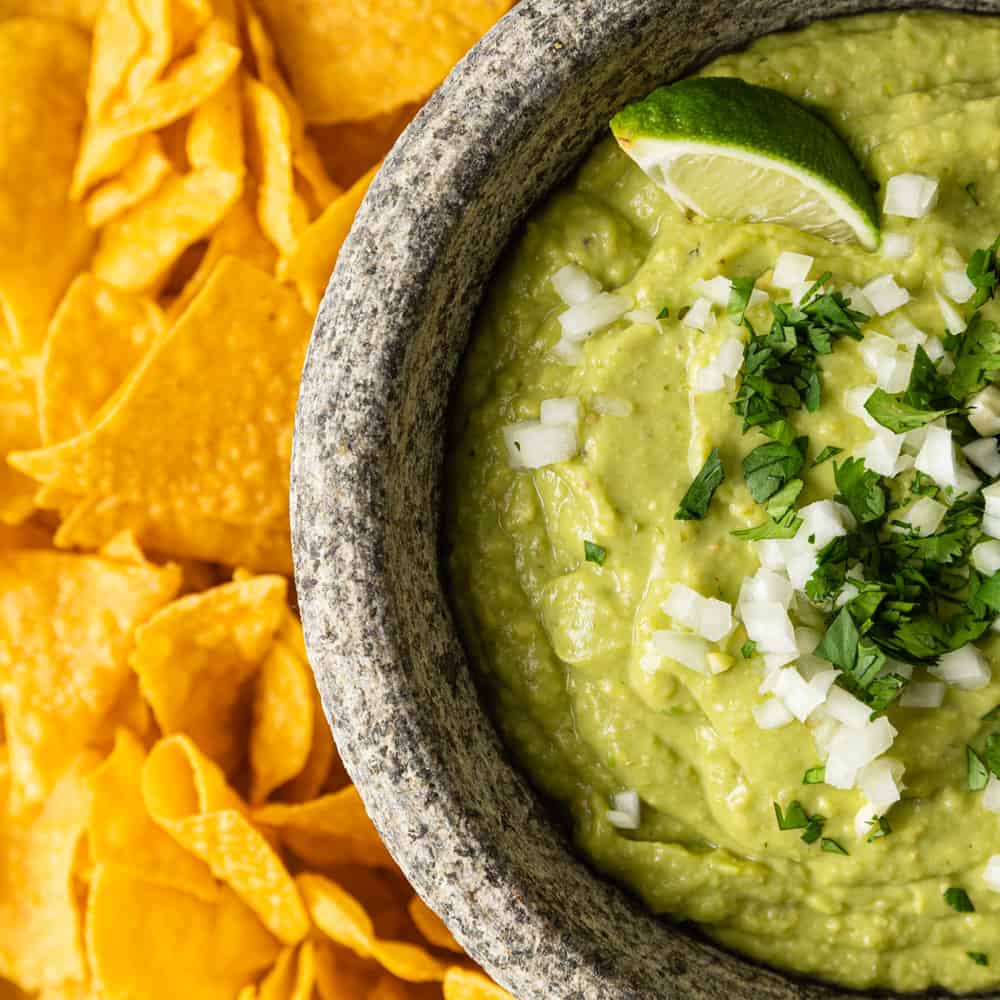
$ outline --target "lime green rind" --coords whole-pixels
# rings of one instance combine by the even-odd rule
[[[636,139],[652,139],[721,146],[768,157],[808,176],[817,182],[837,190],[867,223],[873,247],[879,243],[878,214],[871,187],[849,148],[828,123],[795,101],[772,89],[750,85],[736,78],[708,77],[685,80],[655,90],[646,98],[623,109],[611,120],[611,131],[624,147]]]

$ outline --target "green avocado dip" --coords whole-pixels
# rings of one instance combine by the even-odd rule
[[[505,740],[533,781],[562,807],[579,849],[599,870],[633,890],[653,911],[699,924],[710,937],[764,962],[857,988],[983,990],[1000,984],[1000,637],[993,624],[1000,610],[1000,390],[990,382],[1000,364],[996,245],[1000,214],[1000,20],[909,12],[836,20],[765,39],[700,71],[780,91],[833,123],[872,185],[880,219],[859,240],[836,242],[785,224],[709,220],[671,198],[608,136],[526,224],[488,292],[457,386],[447,468],[447,572],[457,620]]]

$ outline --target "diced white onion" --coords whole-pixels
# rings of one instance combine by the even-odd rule
[[[883,814],[896,802],[901,798],[902,786],[902,778],[905,768],[902,762],[888,757],[880,757],[860,770],[857,780],[857,785],[879,815]]]
[[[862,290],[879,316],[885,315],[906,304],[910,298],[909,292],[897,284],[894,276],[890,274],[883,274],[868,282]]]
[[[853,284],[848,283],[843,286],[842,293],[844,298],[852,309],[861,312],[870,317],[875,314],[874,308],[862,290]]]
[[[966,690],[974,690],[986,686],[991,678],[991,669],[983,655],[973,644],[966,644],[960,648],[941,656],[937,664],[929,668],[929,672],[950,685]]]
[[[991,812],[1000,814],[1000,782],[995,775],[990,774],[987,785],[983,792],[983,804],[986,809]]]
[[[810,281],[803,281],[795,284],[788,289],[790,299],[794,305],[799,306],[803,304],[806,297],[813,287],[815,283]]]
[[[963,453],[971,463],[986,472],[992,479],[1000,475],[1000,451],[997,447],[997,437],[990,437],[976,440],[963,447]]]
[[[994,483],[982,490],[985,506],[985,514],[992,516],[1000,516],[1000,483]]]
[[[707,598],[683,583],[675,583],[667,600],[662,605],[664,612],[670,616],[674,622],[692,630],[710,641],[718,642],[732,631],[733,624],[731,606],[726,602],[713,598]]]
[[[593,298],[570,307],[559,316],[563,338],[573,341],[582,341],[594,332],[607,326],[619,318],[629,309],[630,301],[623,296],[610,293],[601,293]]]
[[[767,730],[780,728],[792,722],[795,716],[777,698],[771,697],[762,703],[752,706],[752,713],[758,727],[763,730]]]
[[[828,758],[829,748],[833,738],[840,728],[840,724],[836,720],[825,714],[825,709],[821,707],[814,714],[811,721],[811,728],[814,741],[824,761]]]
[[[808,581],[815,571],[818,565],[817,551],[814,547],[807,544],[801,551],[796,553],[786,560],[786,571],[793,586],[798,590],[804,590]]]
[[[976,288],[967,275],[964,269],[945,271],[942,277],[942,282],[945,294],[956,303],[965,303],[975,294]]]
[[[717,369],[711,365],[706,365],[698,369],[695,373],[693,381],[693,388],[696,392],[701,393],[713,392],[723,389],[725,385],[725,379],[722,373]]]
[[[734,379],[739,372],[742,365],[744,350],[743,344],[738,338],[729,337],[722,343],[712,365],[725,376]]]
[[[732,280],[720,275],[707,280],[699,279],[693,283],[693,289],[698,295],[706,297],[713,304],[723,308],[727,308],[732,288]]]
[[[900,706],[906,708],[937,708],[943,703],[946,687],[942,682],[911,682],[904,689],[899,700]]]
[[[748,305],[750,308],[767,302],[771,299],[768,293],[761,289],[754,288],[751,293]]]
[[[928,336],[907,318],[903,316],[897,316],[888,321],[888,327],[895,341],[909,351],[915,351],[916,347],[927,343]]]
[[[871,708],[842,688],[834,687],[829,693],[826,700],[826,708],[828,713],[844,725],[852,729],[863,729],[868,723],[872,712]]]
[[[965,323],[962,317],[950,302],[936,290],[935,297],[947,332],[953,334],[961,333],[965,328]]]
[[[779,288],[790,290],[795,286],[806,281],[815,259],[810,256],[787,251],[782,251],[776,260],[772,276],[772,284]]]
[[[659,320],[657,314],[651,309],[637,309],[628,311],[624,314],[624,318],[635,324],[644,324],[653,326],[659,328]]]
[[[900,455],[905,435],[895,433],[885,428],[880,428],[861,450],[861,455],[869,469],[881,475],[891,477],[897,474]]]
[[[955,458],[955,451],[951,432],[945,428],[931,425],[926,428],[924,441],[916,457],[915,468],[931,477],[938,485],[957,487],[958,479]]]
[[[938,194],[938,178],[912,173],[894,175],[887,181],[883,209],[884,214],[913,218],[922,218],[930,212],[936,203]]]
[[[970,399],[968,406],[968,419],[977,432],[985,437],[1000,434],[1000,390],[994,385],[988,385]]]
[[[854,819],[854,829],[856,836],[860,839],[866,839],[874,830],[874,822],[880,814],[876,808],[870,803],[865,803],[857,813]]]
[[[914,251],[915,241],[913,235],[900,233],[883,233],[879,250],[883,258],[892,259],[904,259],[910,257]]]
[[[934,534],[940,525],[947,510],[946,506],[929,497],[920,497],[899,516],[899,520],[905,521],[917,536],[925,537]]]
[[[660,630],[653,633],[652,642],[655,649],[663,656],[675,661],[696,672],[706,674],[710,673],[707,661],[709,646],[703,637],[666,630]]]
[[[591,398],[590,406],[594,412],[604,415],[626,417],[632,414],[634,410],[633,404],[629,401],[617,397],[601,394],[594,394]]]
[[[794,589],[784,576],[765,567],[761,567],[753,576],[744,579],[738,600],[738,605],[756,602],[775,602],[787,609],[791,602]]]
[[[946,351],[940,339],[935,336],[929,337],[924,345],[924,349],[931,361],[940,362],[946,355]]]
[[[844,406],[847,411],[860,419],[871,429],[877,431],[885,429],[865,410],[865,404],[875,390],[875,386],[868,385],[855,387],[846,391],[843,396]]]
[[[624,828],[633,829],[638,827],[640,819],[640,801],[638,793],[630,789],[613,794],[614,812],[629,818],[631,824]]]
[[[988,513],[984,515],[982,523],[982,529],[985,534],[992,538],[996,538],[1000,539],[1000,515],[996,515]]]
[[[575,427],[578,423],[580,418],[580,403],[578,397],[563,397],[543,400],[540,407],[540,420],[543,425],[552,426],[563,424],[568,424]]]
[[[978,544],[972,549],[971,560],[974,567],[981,573],[990,577],[1000,569],[1000,541],[992,539]]]
[[[887,656],[885,664],[880,672],[879,676],[887,676],[895,673],[903,677],[908,680],[912,677],[914,670],[914,665]]]
[[[702,331],[706,330],[712,317],[712,302],[707,298],[699,296],[691,306],[681,321],[683,325]]]
[[[803,507],[798,512],[798,516],[802,518],[802,523],[794,540],[799,541],[806,541],[820,549],[835,538],[848,534],[857,525],[847,506],[831,500],[819,500]]]
[[[835,606],[838,610],[859,595],[860,591],[856,585],[848,581],[842,588],[835,600]]]
[[[849,788],[854,786],[859,771],[886,751],[892,744],[897,732],[885,716],[881,716],[860,728],[841,726],[831,740],[826,768],[826,783],[839,788]],[[839,689],[834,688],[831,695]],[[830,700],[828,696],[827,711]]]
[[[989,858],[984,869],[983,876],[984,881],[989,888],[995,892],[1000,892],[1000,854],[995,854]]]
[[[567,305],[575,305],[588,301],[601,293],[602,287],[594,278],[576,264],[569,263],[554,273],[551,278],[552,284],[557,294]]]
[[[789,667],[776,671],[773,689],[775,695],[800,722],[805,722],[813,711],[825,701],[825,694],[805,680],[795,668]]]
[[[762,653],[788,653],[797,654],[793,625],[783,604],[776,602],[748,602],[740,606],[740,613],[749,636],[757,645],[758,650]]]
[[[801,656],[811,656],[819,644],[822,638],[821,634],[815,630],[807,627],[795,627],[794,633],[797,649]]]
[[[576,366],[582,363],[584,356],[583,348],[579,342],[561,338],[552,349],[553,356],[564,364],[571,366]]]
[[[538,421],[528,421],[503,427],[503,433],[510,467],[516,469],[533,469],[569,460],[577,454],[578,448],[576,429],[568,424],[546,425]]]

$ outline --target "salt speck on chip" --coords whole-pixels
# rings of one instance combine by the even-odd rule
[[[938,193],[938,178],[912,173],[891,176],[886,185],[883,212],[888,215],[893,215],[916,219],[926,216],[936,204]]]

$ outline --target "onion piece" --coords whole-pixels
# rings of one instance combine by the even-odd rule
[[[997,449],[997,437],[979,438],[962,448],[962,452],[971,463],[985,472],[992,478],[1000,476],[1000,450]]]
[[[901,450],[904,442],[905,435],[895,433],[885,428],[880,428],[861,450],[860,454],[868,468],[880,475],[891,477],[897,475]]]
[[[890,274],[883,274],[869,281],[863,288],[864,293],[879,316],[885,315],[906,304],[910,298],[910,293],[905,289],[898,285],[894,276]]]
[[[732,631],[733,625],[731,606],[726,602],[713,598],[707,598],[681,582],[673,585],[669,598],[662,603],[662,609],[678,624],[690,629],[712,642],[718,642]]]
[[[535,469],[569,460],[577,454],[578,448],[576,429],[568,424],[545,425],[538,421],[528,421],[503,427],[503,434],[510,467],[514,469]]]
[[[724,308],[728,306],[732,285],[732,280],[720,275],[707,280],[699,279],[693,283],[693,289],[699,296],[703,296],[715,305]]]
[[[946,685],[939,682],[912,682],[904,688],[899,700],[899,706],[906,708],[924,708],[928,709],[940,707],[943,702],[946,690]]]
[[[695,373],[692,386],[696,393],[705,393],[719,391],[725,387],[725,379],[722,373],[710,364],[698,369]]]
[[[629,401],[617,397],[601,394],[594,394],[591,398],[590,407],[594,412],[604,415],[623,417],[630,416],[634,410],[633,404]]]
[[[887,181],[883,206],[884,214],[917,219],[926,216],[936,204],[938,193],[938,179],[930,176],[912,173],[906,173],[890,177]]]
[[[857,779],[857,786],[880,815],[900,799],[903,787],[902,780],[905,769],[903,763],[895,759],[882,756],[860,770]]]
[[[551,353],[558,360],[564,364],[571,366],[576,366],[582,363],[584,356],[583,348],[580,343],[563,338],[561,338],[552,349]]]
[[[713,367],[723,375],[729,378],[735,378],[738,374],[742,365],[744,352],[744,344],[737,338],[729,336],[722,344],[713,362]]]
[[[888,321],[888,329],[897,343],[910,351],[915,351],[916,347],[926,344],[928,336],[907,318],[902,316],[897,316]]]
[[[762,653],[790,653],[797,656],[798,651],[796,646],[793,626],[786,609],[780,602],[748,602],[740,606],[740,613],[749,636],[757,645],[757,649]]]
[[[981,573],[990,577],[1000,569],[1000,541],[992,539],[981,542],[974,547],[971,552],[971,561],[974,567]]]
[[[603,286],[577,264],[569,263],[555,272],[551,278],[552,285],[559,297],[569,306],[580,304],[594,298],[601,293]]]
[[[699,636],[686,634],[668,630],[658,630],[652,634],[652,644],[660,654],[698,673],[710,674],[707,658],[709,648],[706,640]]]
[[[832,737],[826,769],[826,783],[839,788],[854,787],[859,771],[890,748],[897,732],[885,716],[881,716],[862,727],[856,728],[842,725]]]
[[[567,424],[575,427],[579,423],[580,415],[580,402],[577,397],[548,398],[541,402],[540,411],[540,421],[543,425],[552,426]]]
[[[712,302],[707,298],[699,296],[691,306],[681,321],[684,326],[702,331],[706,330],[712,317]]]
[[[1000,781],[991,773],[983,793],[983,805],[989,811],[995,813],[1000,814]]]
[[[738,600],[738,606],[755,602],[777,602],[787,609],[790,605],[795,590],[784,576],[765,567],[761,567],[753,576],[745,578],[742,584]]]
[[[873,316],[875,312],[874,308],[861,289],[849,283],[844,285],[841,291],[844,298],[852,309],[863,313],[869,317]]]
[[[797,512],[803,522],[795,538],[796,541],[813,540],[808,543],[820,549],[833,539],[847,534],[856,527],[855,519],[846,506],[832,500],[819,500],[803,507]]]
[[[924,441],[916,457],[915,469],[928,475],[941,486],[958,487],[958,478],[955,459],[955,451],[951,432],[946,428],[930,425],[926,429]]]
[[[946,683],[964,690],[975,690],[984,687],[991,681],[991,670],[989,664],[979,649],[970,643],[941,656],[938,663],[928,668],[929,672]]]
[[[988,385],[970,399],[968,406],[968,418],[974,429],[981,435],[985,437],[1000,434],[1000,390],[994,385]]]
[[[780,728],[792,722],[794,717],[778,698],[771,697],[762,703],[753,706],[751,712],[758,727],[763,730],[767,730]]]
[[[631,310],[624,314],[624,318],[635,324],[645,324],[660,328],[658,315],[651,309],[644,308]]]
[[[883,233],[879,250],[882,257],[888,259],[904,259],[912,256],[915,246],[915,239],[911,234],[897,233]]]
[[[609,325],[619,318],[629,309],[630,301],[623,296],[610,293],[601,293],[590,300],[573,305],[558,317],[562,330],[562,337],[571,341],[582,341],[596,331]]]
[[[935,291],[935,297],[945,325],[947,332],[952,334],[956,334],[960,333],[964,330],[966,325],[964,320],[951,303],[942,296],[940,292]]]
[[[946,270],[942,276],[942,282],[945,294],[953,301],[959,303],[965,303],[975,294],[976,288],[967,275],[965,269],[957,270]]]
[[[863,729],[868,723],[872,712],[871,708],[842,688],[834,687],[828,694],[826,701],[826,709],[830,715],[845,726],[854,729]]]
[[[782,251],[775,262],[771,281],[774,286],[787,290],[805,282],[814,263],[814,258],[810,256],[788,251]]]
[[[995,854],[990,857],[985,866],[983,874],[983,880],[990,889],[996,892],[1000,892],[1000,854]]]
[[[948,507],[929,497],[920,497],[897,518],[909,525],[913,532],[919,536],[924,537],[934,534],[940,526]]]

